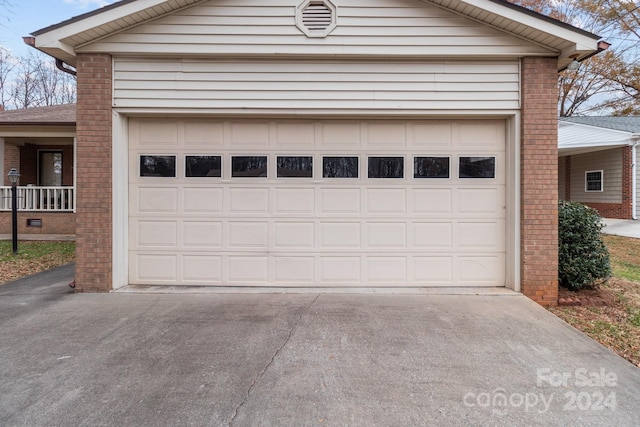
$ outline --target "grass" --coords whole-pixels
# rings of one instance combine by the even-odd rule
[[[5,283],[9,281],[51,269],[55,267],[75,261],[75,242],[61,241],[22,241],[18,243],[18,255],[12,255],[12,241],[0,241],[0,283]]]
[[[610,253],[613,277],[601,286],[597,291],[609,304],[603,307],[562,307],[550,309],[557,315],[595,340],[606,346],[635,365],[640,367],[640,239],[604,235],[603,239]]]

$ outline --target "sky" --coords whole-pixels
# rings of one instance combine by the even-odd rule
[[[13,56],[24,56],[32,49],[23,43],[22,37],[38,30],[63,21],[70,18],[96,9],[116,1],[117,0],[5,0],[10,6],[0,6],[0,45],[10,50]]]

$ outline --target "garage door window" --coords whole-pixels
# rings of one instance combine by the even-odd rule
[[[404,178],[404,157],[368,157],[368,178]]]
[[[449,157],[414,157],[414,178],[449,178],[450,161]]]
[[[277,156],[277,178],[313,178],[313,157],[309,156]]]
[[[232,156],[232,177],[265,177],[269,176],[267,170],[268,160],[267,156]]]
[[[358,157],[323,157],[323,178],[358,178]]]
[[[185,157],[185,177],[221,177],[221,156],[191,156],[189,155]]]
[[[495,178],[495,157],[459,157],[459,178]]]
[[[140,155],[140,177],[176,177],[176,156],[170,155]]]

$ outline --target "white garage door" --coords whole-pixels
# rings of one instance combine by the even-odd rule
[[[381,120],[258,120],[130,119],[129,282],[135,284],[250,286],[505,286],[505,121]]]

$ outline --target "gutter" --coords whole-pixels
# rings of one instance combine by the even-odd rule
[[[65,63],[62,59],[55,58],[55,64],[57,69],[73,76],[76,76],[76,72],[70,65]],[[29,46],[37,49],[35,42],[35,37],[29,36],[25,36],[27,37],[23,37],[23,42]]]
[[[577,53],[576,55],[572,55],[569,57],[576,57],[573,59],[579,63],[581,63],[586,60],[608,49],[611,45],[612,44],[602,40],[600,40],[597,45],[597,50],[590,53],[584,56],[580,57],[578,57]],[[558,72],[561,72],[567,70],[568,66],[568,65],[558,70]]]

